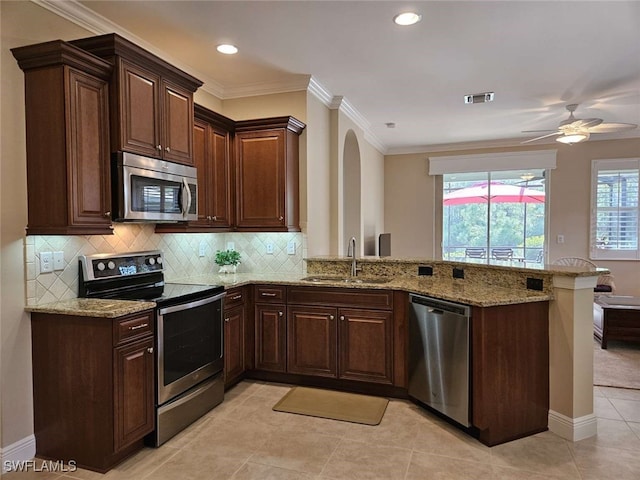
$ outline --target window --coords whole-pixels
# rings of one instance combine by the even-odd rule
[[[479,262],[512,261],[544,263],[545,229],[545,186],[546,172],[543,168],[529,170],[455,173],[443,175],[443,228],[442,255],[445,260]]]
[[[636,260],[640,259],[640,251],[638,247],[640,207],[638,202],[639,190],[640,159],[627,159],[593,160],[592,165],[591,227],[590,243],[591,259],[613,259]]]

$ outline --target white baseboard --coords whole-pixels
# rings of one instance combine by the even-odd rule
[[[597,435],[597,419],[594,414],[591,414],[576,418],[571,418],[557,412],[549,410],[548,419],[549,430],[563,438],[575,442],[593,436]]]
[[[1,449],[0,450],[0,458],[2,466],[2,473],[6,473],[5,462],[14,462],[27,461],[33,459],[36,453],[36,444],[34,435],[31,435]]]

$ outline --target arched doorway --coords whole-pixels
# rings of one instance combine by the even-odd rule
[[[339,251],[346,253],[348,241],[352,237],[356,238],[357,251],[358,255],[362,254],[361,248],[362,242],[361,215],[361,161],[359,144],[356,135],[353,130],[348,130],[345,137],[343,154],[342,213],[343,222],[342,235]]]

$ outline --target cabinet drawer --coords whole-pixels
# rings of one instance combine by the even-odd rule
[[[226,295],[224,299],[224,306],[225,310],[235,307],[239,305],[243,305],[245,302],[245,288],[235,288],[227,290]]]
[[[255,303],[286,303],[286,286],[266,285],[256,285],[255,288]]]
[[[393,291],[385,290],[351,288],[304,286],[293,286],[288,288],[288,303],[293,304],[316,305],[327,305],[337,307],[343,306],[348,307],[362,307],[372,309],[378,309],[391,310],[393,307]]]
[[[114,324],[114,345],[118,345],[127,341],[140,338],[153,333],[154,331],[154,311],[149,311],[141,314],[137,314],[119,319]]]

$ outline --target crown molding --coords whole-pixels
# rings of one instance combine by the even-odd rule
[[[223,100],[255,96],[294,92],[301,91],[308,91],[311,76],[307,75],[300,75],[296,79],[285,81],[277,81],[266,83],[258,83],[241,85],[234,87],[224,87],[222,96],[220,98]]]
[[[128,30],[100,15],[74,0],[63,1],[49,0],[29,0],[33,3],[97,35],[115,33],[135,43],[139,46],[158,56],[182,70],[190,74],[204,82],[203,90],[219,98],[223,97],[224,89],[219,83],[191,67],[184,64],[179,60],[149,43]]]
[[[319,82],[314,76],[310,76],[308,87],[308,92],[318,99],[322,103],[326,106],[331,109],[338,108],[332,106],[332,103],[335,98],[326,88],[326,87]]]

